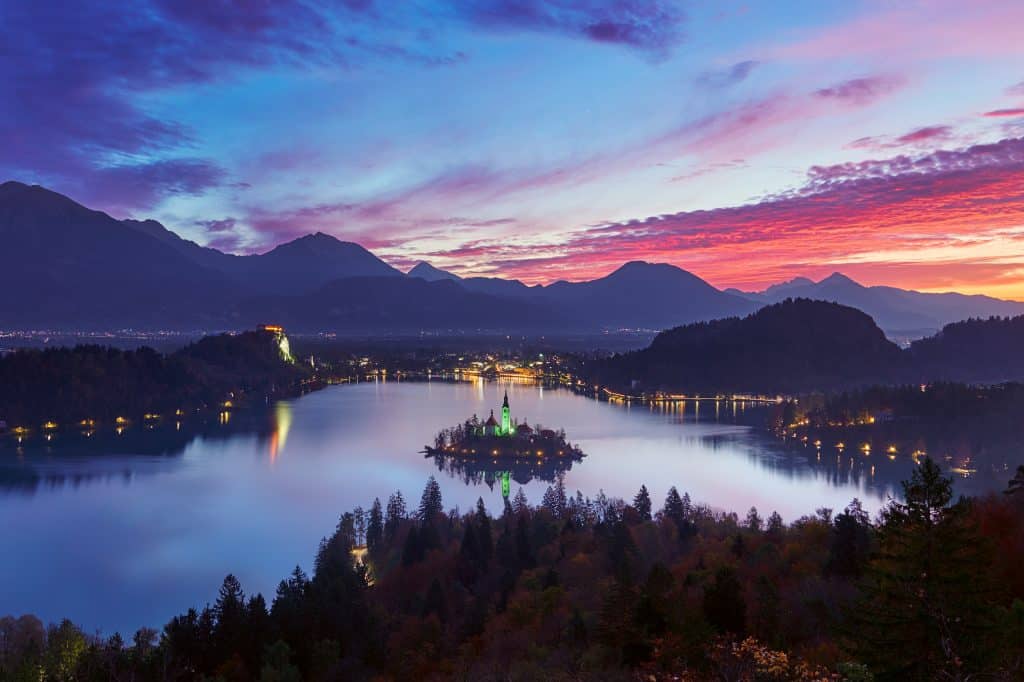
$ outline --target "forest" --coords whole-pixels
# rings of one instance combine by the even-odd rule
[[[145,346],[136,350],[123,350],[95,345],[19,351],[0,357],[0,418],[11,426],[24,425],[32,427],[49,420],[59,425],[78,423],[82,420],[113,422],[118,416],[139,420],[146,414],[167,414],[180,410],[187,412],[232,400],[242,400],[248,393],[261,396],[291,389],[309,377],[308,369],[283,360],[273,333],[255,331],[243,333],[207,336],[170,354],[163,354]]]
[[[838,391],[871,385],[946,381],[997,383],[1024,379],[1024,317],[973,319],[947,325],[938,334],[915,341],[905,350],[890,341],[867,313],[836,303],[797,298],[766,306],[744,318],[735,317],[686,325],[660,332],[647,348],[581,364],[580,374],[591,383],[599,383],[632,394],[662,390],[693,393],[776,393],[792,395],[810,391]]]
[[[752,508],[742,517],[696,504],[673,487],[657,512],[645,486],[630,500],[568,494],[559,478],[533,506],[521,491],[492,515],[480,499],[474,510],[445,510],[439,485],[431,477],[415,509],[399,493],[342,515],[333,536],[322,540],[309,576],[299,566],[281,582],[269,602],[262,594],[247,595],[235,576],[226,576],[214,604],[176,616],[160,631],[142,628],[130,638],[90,636],[68,620],[46,627],[34,616],[0,618],[0,680],[350,680],[354,679],[611,680],[1015,680],[1024,675],[1024,490],[1024,467],[1019,468],[1005,492],[978,499],[953,498],[951,483],[927,457],[903,485],[903,501],[892,500],[873,520],[855,499],[842,511],[823,508],[787,524],[777,515]]]

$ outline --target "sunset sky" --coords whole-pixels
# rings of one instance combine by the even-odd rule
[[[717,286],[755,289],[799,275],[819,278],[839,270],[867,284],[980,293],[1024,300],[1024,3],[1019,0],[883,0],[840,3],[814,1],[528,0],[144,1],[122,4],[0,0],[0,179],[40,183],[117,217],[153,217],[189,239],[234,252],[256,252],[316,230],[361,243],[403,270],[422,258],[458,273],[515,277],[531,283],[602,276],[627,260],[664,261],[691,270]]]

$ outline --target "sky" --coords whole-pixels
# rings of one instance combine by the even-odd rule
[[[422,259],[462,275],[514,277],[532,283],[601,277],[630,259],[673,263],[719,286],[755,290],[797,276],[820,278],[838,270],[862,282],[934,291],[954,290],[1024,300],[1024,2],[1017,0],[704,1],[640,0],[143,0],[100,3],[0,0],[0,178],[41,184],[116,217],[153,218],[200,245],[253,254],[316,230],[361,244],[403,270]]]

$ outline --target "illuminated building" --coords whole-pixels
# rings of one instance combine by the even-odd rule
[[[257,330],[263,332],[273,334],[277,343],[282,359],[288,362],[295,362],[290,350],[290,344],[283,326],[270,324],[258,325]]]
[[[510,410],[507,392],[507,390],[504,395],[502,410],[501,435],[506,436],[511,435],[511,425]]]

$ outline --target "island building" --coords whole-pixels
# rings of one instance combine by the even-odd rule
[[[534,433],[534,429],[527,424],[525,420],[522,424],[512,421],[508,396],[506,390],[501,408],[501,418],[499,423],[492,409],[487,420],[479,428],[477,435],[484,436],[519,438],[530,438]]]

